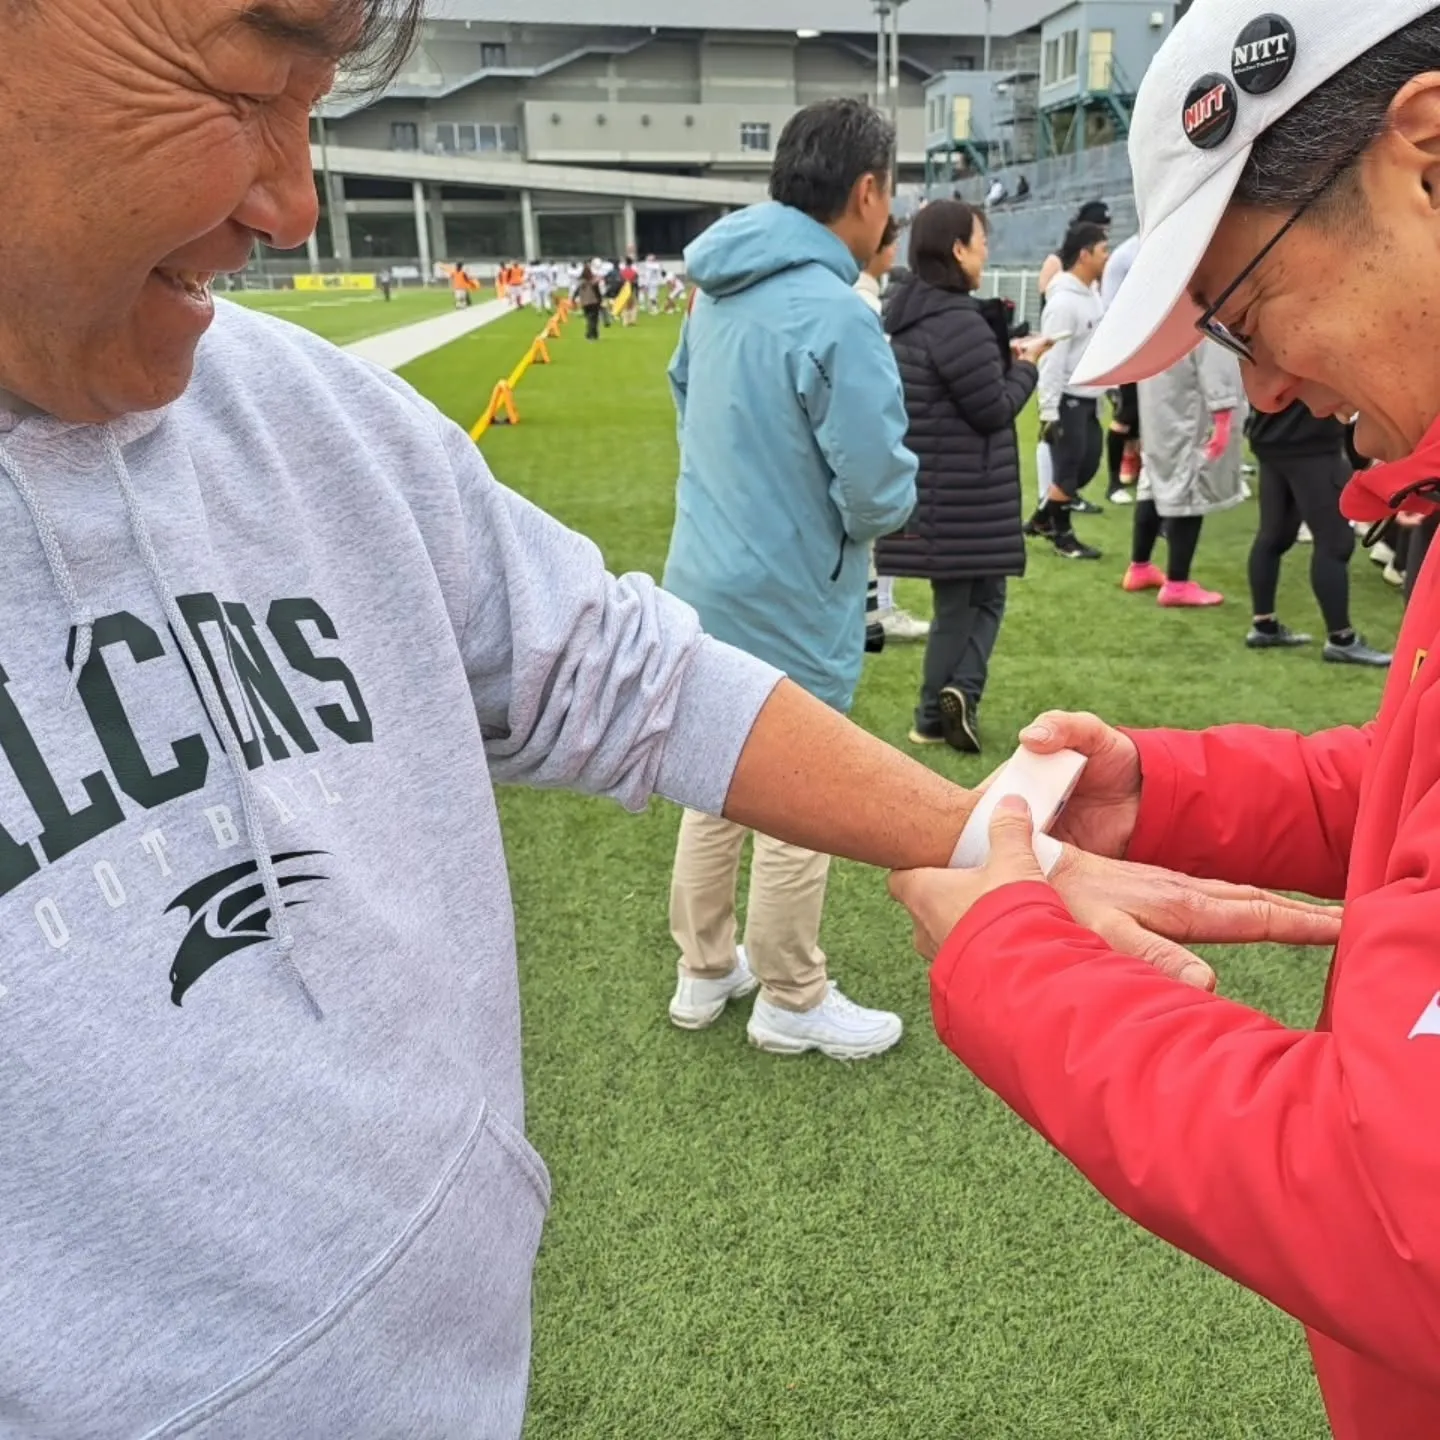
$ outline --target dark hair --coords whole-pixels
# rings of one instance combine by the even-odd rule
[[[1315,202],[1329,185],[1328,206],[1320,206],[1318,214],[1359,199],[1357,167],[1361,157],[1388,129],[1390,106],[1398,92],[1415,76],[1440,69],[1440,9],[1435,9],[1392,34],[1319,86],[1257,139],[1233,196],[1235,203],[1269,209],[1292,209]]]
[[[1072,227],[1084,224],[1094,225],[1108,230],[1113,222],[1110,208],[1104,200],[1096,200],[1083,205],[1071,223]]]
[[[1084,253],[1107,241],[1108,235],[1104,227],[1091,223],[1079,223],[1072,226],[1065,239],[1060,252],[1060,257],[1063,269],[1067,271],[1073,269]]]
[[[335,23],[350,26],[337,93],[349,96],[372,95],[384,90],[398,75],[415,46],[425,18],[425,0],[344,0],[336,8]]]
[[[866,102],[852,99],[832,99],[807,106],[792,117],[783,130],[776,151],[769,186],[772,199],[803,212],[824,225],[832,223],[844,213],[857,182],[867,173],[888,180],[895,146],[895,130],[887,119]]]
[[[911,270],[922,280],[938,288],[968,292],[973,286],[954,257],[955,244],[968,246],[975,237],[976,228],[988,232],[988,223],[983,211],[964,202],[953,200],[937,200],[924,207],[915,218],[912,227],[909,262]]]

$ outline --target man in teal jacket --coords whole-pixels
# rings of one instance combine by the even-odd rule
[[[681,473],[666,587],[696,608],[708,633],[773,664],[837,711],[849,713],[862,669],[869,553],[873,540],[903,527],[915,506],[916,459],[904,446],[907,423],[899,374],[878,320],[852,288],[880,245],[890,213],[893,128],[865,103],[836,99],[806,108],[791,120],[780,140],[770,186],[772,201],[725,218],[688,249],[685,266],[699,293],[670,372],[680,421]],[[744,947],[737,945],[735,885],[746,831],[721,819],[685,813],[672,888],[671,925],[682,955],[671,1017],[681,1028],[702,1029],[717,1020],[729,1000],[760,990],[747,1031],[753,1044],[782,1054],[819,1050],[836,1058],[860,1059],[885,1051],[901,1038],[900,1017],[855,1006],[830,982],[818,940],[829,858],[757,835]]]

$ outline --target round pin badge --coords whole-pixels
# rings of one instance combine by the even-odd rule
[[[1234,87],[1225,76],[1213,73],[1203,77],[1192,86],[1186,98],[1183,114],[1183,126],[1186,137],[1198,148],[1209,150],[1222,145],[1234,129],[1237,113],[1237,97]]]
[[[1252,21],[1240,34],[1233,48],[1232,71],[1237,86],[1250,95],[1268,94],[1280,86],[1290,74],[1296,61],[1297,39],[1295,30],[1288,20],[1278,14],[1265,14]]]

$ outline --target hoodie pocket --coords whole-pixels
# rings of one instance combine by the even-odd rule
[[[451,1161],[412,1222],[327,1309],[321,1296],[316,1319],[248,1370],[152,1433],[148,1440],[184,1435],[214,1440],[302,1434],[314,1440],[384,1440],[397,1435],[466,1436],[511,1440],[521,1433],[529,1376],[532,1271],[550,1195],[549,1177],[537,1153],[503,1117],[485,1107],[460,1154]]]

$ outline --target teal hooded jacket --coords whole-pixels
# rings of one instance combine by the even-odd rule
[[[917,460],[905,445],[907,419],[899,373],[878,319],[852,289],[860,270],[846,246],[828,229],[797,210],[772,202],[740,211],[711,227],[686,253],[687,274],[699,291],[669,373],[679,417],[681,458],[676,519],[664,584],[695,608],[708,633],[776,666],[818,698],[843,713],[851,709],[863,662],[869,548],[875,539],[903,528],[915,508]]]

